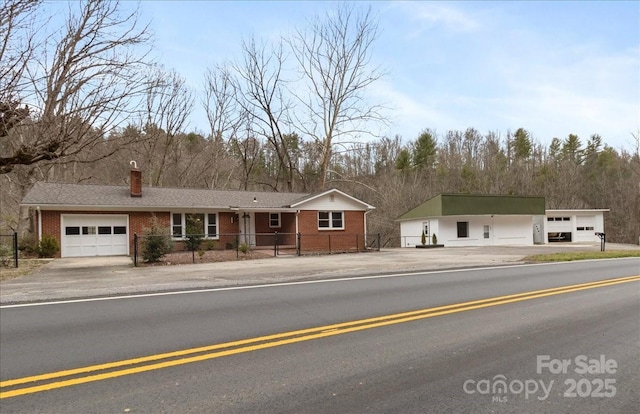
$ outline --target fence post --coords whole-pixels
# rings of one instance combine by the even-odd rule
[[[356,245],[356,252],[359,252],[359,245],[358,243],[359,239],[358,234],[355,235]]]
[[[277,257],[278,251],[278,233],[276,230],[274,233],[274,257]]]
[[[236,251],[236,259],[239,259],[239,247],[240,243],[239,238],[240,240],[239,234],[236,234],[234,237],[234,244]]]
[[[301,256],[301,249],[302,251],[301,244],[301,233],[298,232],[296,235],[297,241],[297,255],[300,256]]]
[[[15,268],[18,268],[18,239],[17,232],[14,231],[13,236],[13,250],[14,262]]]
[[[137,267],[138,265],[138,237],[137,233],[134,233],[134,239],[133,237],[134,243],[134,267]]]
[[[329,255],[330,254],[332,253],[331,244],[331,236],[329,233],[328,238]]]
[[[381,238],[380,233],[377,233],[377,251],[380,251],[381,247],[380,242],[381,242]]]

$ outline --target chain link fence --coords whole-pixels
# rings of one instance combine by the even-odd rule
[[[220,257],[224,256],[224,260],[230,260],[230,253],[234,254],[236,260],[244,259],[251,251],[275,256],[284,255],[302,255],[325,254],[376,251],[380,251],[380,234],[317,234],[283,233],[275,232],[273,233],[264,233],[242,234],[238,233],[218,234],[216,239],[209,238],[204,234],[194,234],[181,238],[174,238],[170,235],[142,235],[134,234],[133,247],[133,257],[134,265],[138,266],[141,262],[148,262],[161,261],[163,257],[173,255],[175,261],[178,253],[190,252],[192,263],[209,260],[215,261],[215,252]]]

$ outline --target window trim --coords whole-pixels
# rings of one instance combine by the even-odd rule
[[[219,239],[219,219],[217,211],[216,213],[205,213],[205,223],[204,227],[205,233],[205,238],[210,239]],[[210,237],[209,232],[209,228],[213,226],[215,226],[215,235]],[[209,220],[210,216],[214,217],[215,222],[213,225]]]
[[[317,225],[319,231],[344,230],[345,230],[345,216],[344,211],[338,211],[330,210],[332,211],[322,210],[317,210]],[[322,213],[326,213],[329,217],[326,219],[322,219],[323,222],[327,221],[328,227],[321,227],[320,224],[321,220],[320,215]],[[341,227],[334,227],[334,220],[337,220],[337,218],[334,218],[334,214],[340,214]]]
[[[271,212],[269,213],[268,214],[269,228],[280,228],[282,227],[281,214],[280,212],[272,213]],[[272,225],[272,215],[276,215],[277,217],[277,225]]]
[[[204,235],[203,239],[210,240],[219,240],[220,236],[219,229],[220,218],[218,212],[207,212],[197,211],[193,212],[170,212],[170,227],[172,240],[186,240],[186,226],[187,222],[186,217],[187,215],[198,214],[204,215]],[[210,225],[209,220],[209,215],[215,215],[216,236],[211,236],[208,235]],[[181,224],[174,224],[174,215],[180,215]],[[178,226],[180,226],[181,232],[180,236],[175,236],[174,229]]]

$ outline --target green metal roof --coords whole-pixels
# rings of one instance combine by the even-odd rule
[[[398,220],[407,220],[420,218],[463,215],[545,215],[545,198],[541,196],[484,195],[462,194],[440,194],[430,199],[399,217]]]

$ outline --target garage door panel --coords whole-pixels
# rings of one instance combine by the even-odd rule
[[[576,241],[596,241],[599,239],[595,235],[595,226],[596,220],[595,216],[576,216]]]
[[[63,215],[61,219],[63,228],[62,233],[62,257],[95,256],[128,255],[127,216],[123,215]]]

